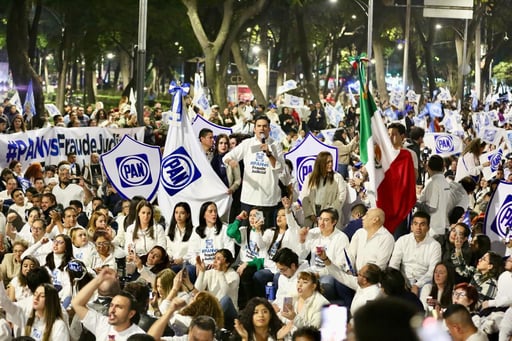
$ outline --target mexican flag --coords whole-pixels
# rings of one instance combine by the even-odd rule
[[[411,211],[416,202],[416,181],[412,157],[410,151],[403,149],[397,150],[393,148],[381,115],[367,86],[365,78],[365,67],[363,63],[368,60],[363,57],[356,57],[352,63],[358,70],[360,85],[360,150],[361,160],[367,170],[369,177],[368,195],[375,198],[375,205],[385,211],[385,221],[384,226],[392,233]]]

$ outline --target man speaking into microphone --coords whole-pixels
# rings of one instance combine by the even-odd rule
[[[282,148],[279,141],[275,141],[269,136],[270,130],[270,121],[267,116],[262,115],[255,118],[254,133],[254,137],[244,140],[236,147],[224,156],[223,162],[233,167],[239,167],[238,162],[243,159],[244,165],[244,170],[241,197],[241,209],[249,212],[252,207],[257,206],[262,209],[265,217],[265,226],[272,226],[275,216],[277,206],[281,199],[281,190],[279,186],[279,175],[285,164],[283,156]]]

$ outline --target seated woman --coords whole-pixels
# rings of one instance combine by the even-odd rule
[[[4,255],[3,259],[0,265],[0,278],[4,280],[4,285],[7,285],[11,280],[17,276],[20,271],[21,256],[28,247],[28,243],[23,240],[16,240],[13,244],[12,249],[12,253],[8,253]]]
[[[174,272],[180,271],[186,256],[187,256],[191,237],[194,231],[191,214],[191,209],[189,204],[185,202],[180,202],[175,205],[173,216],[172,216],[168,231],[166,233],[167,253],[168,253],[172,263],[171,268]]]
[[[30,256],[26,256],[21,262],[20,270],[16,277],[11,280],[7,287],[7,292],[10,299],[14,302],[32,296],[32,292],[30,290],[27,285],[27,275],[30,270],[36,267],[39,267],[40,265],[38,261],[35,257]]]
[[[152,288],[153,292],[153,297],[151,300],[151,306],[154,315],[158,317],[162,316],[162,310],[160,310],[160,306],[163,301],[169,294],[172,289],[174,279],[176,275],[171,269],[164,269],[157,274]]]
[[[503,270],[503,261],[501,256],[491,251],[489,251],[482,256],[475,267],[467,265],[462,257],[458,257],[458,264],[455,269],[458,274],[464,277],[471,278],[470,284],[476,288],[479,294],[479,304],[484,301],[493,299],[496,297],[497,289],[497,279]]]
[[[477,314],[478,297],[478,293],[477,289],[473,286],[467,283],[459,283],[453,288],[452,297],[452,304],[460,304],[466,307],[470,313],[473,315]]]
[[[240,280],[239,276],[231,267],[234,261],[234,257],[228,249],[221,249],[216,252],[213,264],[212,269],[206,271],[205,264],[200,259],[196,259],[196,268],[199,272],[194,286],[187,277],[183,281],[188,288],[193,288],[193,292],[206,290],[214,295],[219,301],[224,312],[225,327],[232,331],[234,320],[237,316],[238,298],[238,291]]]
[[[277,315],[269,301],[264,298],[259,297],[255,297],[248,301],[246,306],[241,312],[239,318],[235,320],[235,329],[238,335],[235,340],[251,341],[268,340],[278,340],[283,339],[290,331],[294,324],[290,323],[284,325]]]
[[[92,244],[89,241],[87,232],[84,228],[80,227],[72,227],[69,232],[73,246],[73,252],[74,258],[84,261],[89,258],[94,249]]]
[[[153,205],[146,200],[142,200],[137,204],[136,211],[136,218],[134,223],[127,227],[125,239],[125,251],[130,255],[133,251],[136,255],[141,256],[147,254],[155,246],[159,246],[165,250],[166,244],[165,233],[162,226],[158,224],[154,221],[154,214]]]
[[[134,280],[140,277],[145,280],[149,283],[154,283],[156,278],[156,274],[170,266],[169,257],[167,253],[163,247],[156,245],[150,250],[147,254],[140,257],[135,253],[133,252],[127,256],[127,262],[133,262],[136,267],[136,272],[132,274],[131,280]]]
[[[297,280],[297,296],[293,298],[294,302],[288,305],[284,305],[281,315],[287,319],[293,322],[294,328],[299,328],[307,326],[312,326],[318,328],[321,326],[321,314],[320,314],[322,306],[330,303],[321,293],[321,287],[318,278],[313,272],[304,271],[299,273]]]
[[[440,262],[435,266],[431,284],[427,283],[423,288],[421,292],[420,299],[426,310],[428,306],[435,307],[445,308],[452,303],[452,293],[455,282],[455,271],[452,264],[448,262]]]
[[[100,272],[102,268],[107,266],[117,271],[117,264],[114,255],[114,248],[111,242],[111,235],[107,231],[103,230],[97,230],[94,234],[92,238],[93,244],[95,245],[95,249],[91,252],[90,257],[86,258],[84,262],[88,268],[96,273]]]
[[[187,304],[185,300],[178,298],[173,299],[169,309],[174,312],[170,314],[169,323],[176,336],[181,336],[186,334],[192,320],[196,316],[204,315],[212,317],[216,322],[218,328],[224,328],[224,315],[219,302],[213,295],[205,291],[201,291],[196,293],[188,304]]]

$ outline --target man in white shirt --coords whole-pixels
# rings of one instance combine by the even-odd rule
[[[278,308],[278,311],[282,310],[285,297],[294,297],[297,293],[296,287],[297,285],[297,277],[300,272],[308,270],[308,266],[307,262],[299,262],[299,256],[289,248],[282,248],[277,251],[272,260],[274,261],[278,270],[279,270],[278,285],[276,293],[276,297],[273,303],[273,306]]]
[[[71,168],[70,164],[66,161],[59,162],[58,171],[59,184],[54,187],[52,191],[56,198],[57,203],[62,205],[64,207],[68,207],[71,200],[78,200],[84,203],[85,194],[84,189],[80,186],[71,182],[71,174],[70,172]]]
[[[385,269],[392,254],[395,242],[393,236],[383,225],[385,221],[385,214],[383,210],[378,208],[372,208],[363,216],[362,221],[363,228],[356,231],[351,240],[348,252],[356,273],[367,263],[372,263],[377,265],[380,269]]]
[[[431,281],[435,266],[441,259],[441,247],[439,243],[428,234],[430,221],[430,216],[426,213],[422,211],[417,211],[413,216],[410,233],[401,237],[396,241],[394,250],[390,261],[389,266],[403,272],[405,277],[408,281],[412,292],[418,296],[422,287]]]
[[[453,341],[487,341],[488,339],[487,335],[482,331],[477,329],[473,322],[470,314],[467,308],[459,304],[454,304],[447,307],[443,314],[446,326],[451,336]]]
[[[443,174],[444,168],[444,160],[438,155],[432,155],[429,159],[427,165],[427,171],[430,177],[430,179],[426,182],[425,187],[422,191],[420,196],[416,205],[419,209],[428,213],[431,217],[431,224],[430,235],[432,236],[441,234],[442,236],[448,226],[448,214],[447,210],[450,197],[450,186]]]
[[[270,136],[270,120],[265,116],[260,116],[256,118],[254,129],[254,137],[243,141],[237,146],[223,157],[223,162],[233,168],[239,167],[239,161],[243,160],[245,166],[244,171],[241,197],[242,209],[248,212],[254,206],[259,206],[265,214],[265,222],[269,224],[274,221],[277,205],[281,199],[281,190],[279,186],[279,176],[284,165],[283,153],[281,145],[279,141],[274,141]]]
[[[146,333],[140,328],[132,321],[137,318],[136,304],[134,298],[129,293],[123,292],[113,297],[109,307],[108,316],[104,316],[87,306],[88,302],[102,282],[116,278],[117,274],[115,270],[107,267],[102,269],[100,273],[82,289],[77,294],[72,301],[72,305],[75,312],[78,316],[85,327],[94,334],[97,340],[108,340],[112,337],[117,341],[126,341],[129,336],[138,333]]]
[[[323,270],[348,287],[356,291],[350,307],[350,311],[353,316],[358,309],[363,306],[369,301],[376,299],[380,296],[381,290],[379,285],[381,270],[376,264],[369,263],[364,265],[359,271],[357,276],[353,276],[343,271],[331,263],[328,258],[324,261],[327,267]]]

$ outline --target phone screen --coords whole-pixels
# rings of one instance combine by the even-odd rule
[[[322,308],[321,317],[322,315],[321,333],[321,339],[324,341],[339,341],[346,340],[347,336],[347,332],[346,328],[347,324],[347,309],[346,307],[333,304],[326,305]]]
[[[256,219],[256,221],[264,221],[264,216],[262,211],[257,211],[255,215]]]
[[[293,298],[291,297],[284,297],[283,302],[283,311],[287,312],[290,308],[293,309]]]

